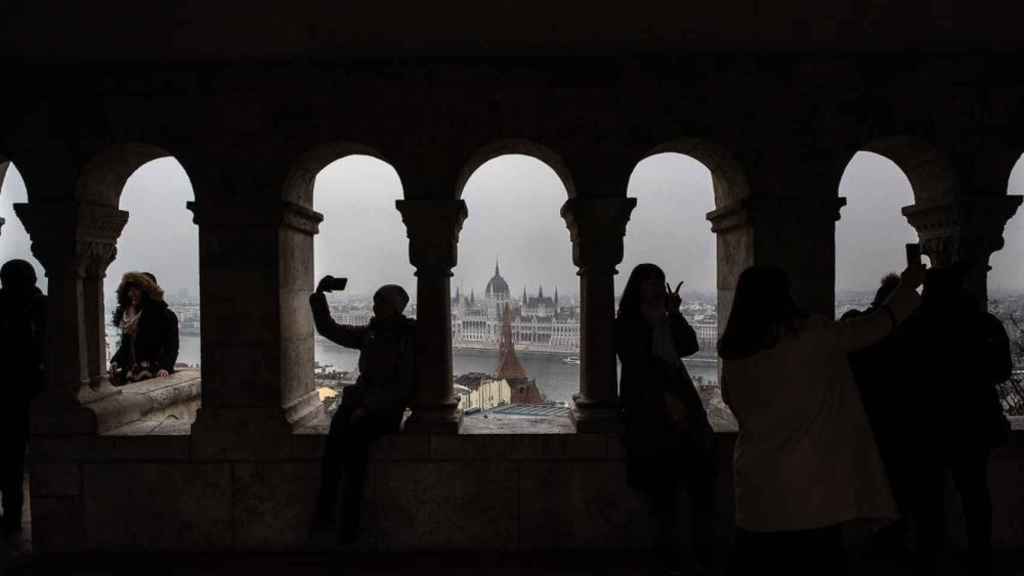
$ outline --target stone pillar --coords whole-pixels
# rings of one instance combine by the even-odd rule
[[[49,432],[90,433],[97,431],[96,417],[81,406],[120,392],[105,383],[105,370],[102,288],[103,274],[116,253],[116,241],[128,218],[127,213],[114,208],[72,201],[56,203],[17,204],[15,210],[31,236],[33,253],[47,271],[49,324],[48,386],[37,405],[44,407],[33,423],[34,428]]]
[[[116,256],[116,240],[112,242],[96,242],[91,245],[88,259],[84,264],[84,273],[82,280],[87,362],[89,386],[81,389],[79,396],[83,403],[90,403],[115,394],[120,394],[119,390],[111,385],[108,378],[106,350],[106,324],[109,320],[105,315],[104,294],[104,281],[107,269]],[[123,213],[125,223],[128,217],[127,213]]]
[[[450,279],[457,260],[458,236],[467,214],[466,203],[461,200],[397,200],[396,204],[406,226],[409,243],[410,262],[416,267],[417,285],[416,301],[417,311],[416,367],[417,379],[411,415],[404,426],[407,431],[424,432],[458,433],[463,416],[453,389]]]
[[[708,217],[718,238],[719,329],[724,330],[739,274],[750,265],[775,265],[787,271],[791,279],[795,299],[805,310],[832,318],[834,314],[835,290],[835,223],[846,200],[838,197],[796,196],[755,197],[750,196],[711,212]]]
[[[282,219],[278,236],[280,245],[279,275],[281,383],[281,401],[287,419],[295,428],[318,422],[326,423],[326,415],[314,382],[314,326],[309,304],[309,296],[314,288],[314,239],[324,215],[294,203],[286,202],[282,206]]]
[[[575,395],[571,416],[578,432],[600,432],[614,430],[618,424],[618,400],[613,328],[615,311],[614,290],[614,276],[623,256],[623,238],[630,215],[637,202],[635,198],[610,197],[606,198],[571,198],[562,206],[561,215],[565,219],[573,246],[573,260],[578,269],[580,280],[581,312],[581,353],[580,392]]]
[[[948,266],[958,262],[970,262],[976,264],[971,268],[967,281],[967,287],[975,296],[982,306],[987,306],[987,282],[988,264],[992,253],[1002,248],[1004,244],[1003,233],[1006,223],[1016,212],[1024,198],[1018,195],[957,198],[927,203],[919,203],[903,208],[903,214],[918,233],[924,254],[928,255],[933,267]]]
[[[192,454],[195,459],[274,459],[287,452],[292,430],[282,404],[283,370],[281,320],[281,270],[290,256],[282,252],[281,232],[288,210],[282,203],[253,201],[244,206],[225,198],[188,203],[199,225],[200,303],[202,310],[201,345],[202,401],[192,431]],[[290,312],[295,315],[309,314],[308,305]]]

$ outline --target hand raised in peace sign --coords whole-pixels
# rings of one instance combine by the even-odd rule
[[[665,302],[666,310],[671,313],[678,312],[681,305],[681,296],[679,295],[679,291],[684,282],[680,281],[673,291],[670,286],[666,281],[665,287],[666,293]]]

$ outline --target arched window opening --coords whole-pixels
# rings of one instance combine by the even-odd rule
[[[415,270],[409,262],[406,229],[395,202],[403,197],[402,185],[398,174],[390,164],[368,155],[349,155],[332,162],[317,173],[313,187],[314,209],[324,217],[314,241],[314,285],[325,275],[348,278],[344,291],[328,293],[328,301],[334,320],[342,324],[366,325],[373,315],[373,293],[384,284],[398,284],[406,290],[410,298],[404,314],[414,319],[416,315],[416,287]],[[340,347],[317,334],[314,341],[314,382],[328,415],[332,415],[337,408],[342,387],[355,382],[358,375],[359,350]]]
[[[458,264],[453,277],[452,329],[454,385],[467,419],[467,428],[472,428],[473,419],[485,416],[502,418],[503,426],[513,426],[519,416],[564,416],[568,427],[568,407],[574,393],[579,392],[580,364],[580,311],[576,273],[567,228],[559,212],[568,195],[561,179],[550,166],[532,156],[505,154],[480,165],[467,180],[462,195],[467,204],[469,214],[460,233]],[[536,419],[534,431],[544,431]]]
[[[117,290],[125,274],[132,272],[148,272],[154,276],[165,301],[178,320],[179,345],[176,363],[178,368],[197,368],[201,365],[200,342],[198,231],[193,222],[193,215],[186,207],[187,202],[194,200],[192,185],[183,167],[171,156],[148,161],[134,171],[127,180],[120,194],[119,208],[130,215],[118,240],[116,257],[109,267],[104,282],[105,306],[108,311],[107,326],[108,360],[117,351],[121,330],[110,319],[118,304]]]
[[[13,163],[8,162],[4,168],[0,168],[0,218],[3,222],[0,232],[0,264],[12,259],[18,259],[25,260],[31,263],[35,269],[38,280],[38,286],[45,294],[47,290],[45,272],[42,266],[31,253],[31,238],[13,209],[14,205],[27,202],[28,198],[25,183],[20,173]],[[6,175],[2,172],[6,168]]]
[[[1004,410],[1011,416],[1024,419],[1024,268],[1020,264],[1024,259],[1024,216],[1019,208],[1017,213],[1006,225],[1003,233],[1004,247],[991,255],[989,278],[989,311],[1001,320],[1009,338],[1014,370],[1011,380],[1000,387],[1000,395]],[[1022,156],[1011,171],[1008,184],[1008,193],[1012,195],[1024,195],[1024,156]]]
[[[848,200],[836,228],[836,291],[835,312],[837,319],[851,310],[864,310],[869,306],[884,275],[901,272],[906,266],[905,244],[918,242],[918,236],[901,212],[902,208],[915,203],[914,191],[907,176],[896,163],[879,154],[861,151],[854,155],[843,174],[839,187],[839,194]]]
[[[665,273],[667,282],[674,288],[681,281],[682,314],[697,334],[699,349],[697,353],[684,359],[684,363],[703,400],[713,426],[720,429],[734,425],[732,415],[722,400],[719,385],[719,361],[717,356],[718,314],[716,239],[706,215],[715,209],[713,174],[707,166],[690,156],[674,152],[663,152],[647,157],[636,165],[628,184],[627,193],[638,200],[628,224],[624,247],[624,257],[615,280],[616,307],[634,267],[644,262],[658,265]]]

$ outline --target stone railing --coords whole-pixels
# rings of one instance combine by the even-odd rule
[[[111,395],[87,406],[96,414],[98,432],[102,434],[121,435],[156,434],[187,434],[200,404],[201,375],[198,369],[184,369],[162,378],[155,378],[119,387],[120,394]]]
[[[241,453],[206,457],[195,436],[174,434],[173,426],[163,433],[33,438],[31,447],[32,527],[35,549],[41,553],[112,550],[310,550],[306,535],[312,514],[325,438],[319,426],[292,435],[273,459]],[[566,433],[475,434],[469,417],[462,434],[402,434],[384,437],[373,447],[364,509],[364,534],[356,550],[593,550],[636,549],[650,545],[647,517],[641,502],[627,484],[623,447],[617,435]],[[1024,549],[1024,464],[1024,430],[1015,430],[1009,445],[994,451],[991,466],[996,547]],[[733,433],[718,433],[718,476],[716,533],[718,554],[728,554],[733,513],[732,466]],[[954,539],[962,543],[963,533],[957,505],[949,506]],[[564,423],[552,430],[571,430]]]

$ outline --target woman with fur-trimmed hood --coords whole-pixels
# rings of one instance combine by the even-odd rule
[[[167,376],[174,371],[179,346],[177,317],[169,308],[163,297],[163,291],[152,274],[143,272],[129,272],[124,275],[117,291],[117,306],[113,314],[113,323],[121,329],[121,337],[118,349],[111,360],[110,378],[113,384],[122,385],[155,377]]]

